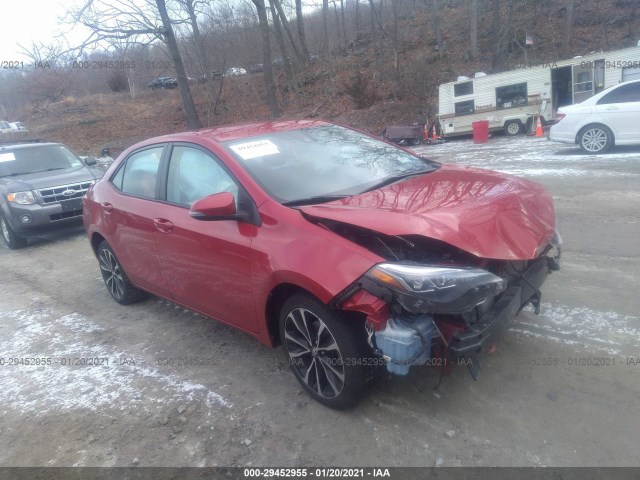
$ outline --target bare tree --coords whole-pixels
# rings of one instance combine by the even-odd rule
[[[375,0],[369,0],[371,20],[371,31],[374,47],[374,54],[376,69],[379,75],[382,76],[382,22],[379,14],[375,6]],[[382,12],[382,0],[381,0],[380,13]]]
[[[573,36],[574,16],[574,8],[575,0],[567,0],[566,6],[565,23],[565,32],[563,44],[562,48],[564,57],[570,55],[572,36]]]
[[[176,0],[183,8],[188,16],[192,35],[196,53],[196,57],[201,74],[207,86],[207,91],[209,99],[209,104],[207,118],[207,124],[209,124],[210,117],[216,114],[217,106],[221,97],[224,80],[224,76],[218,79],[214,83],[211,64],[205,46],[205,37],[201,34],[197,14],[200,13],[196,10],[207,3],[200,0]]]
[[[87,39],[78,47],[80,51],[89,46],[100,44],[105,41],[120,40],[129,40],[135,43],[149,44],[158,39],[164,42],[175,67],[179,89],[188,127],[192,129],[200,128],[201,124],[193,100],[184,66],[175,35],[172,22],[167,11],[165,0],[146,0],[142,2],[135,0],[85,0],[80,8],[70,13],[74,22],[81,24],[90,29],[91,33]],[[162,21],[160,25],[157,21],[158,15]]]
[[[477,57],[478,49],[477,26],[478,12],[478,0],[469,0],[469,10],[470,32],[470,57],[472,60]]]
[[[284,68],[287,70],[291,86],[295,89],[295,70],[290,57],[289,56],[282,30],[281,18],[276,9],[271,8],[272,19],[273,23],[273,28],[280,51]]]
[[[302,0],[295,0],[296,12],[296,19],[298,34],[301,45],[303,55],[307,63],[310,59],[310,56],[308,48],[307,43],[305,32],[304,21],[302,9]]]
[[[165,0],[155,0],[157,5],[164,28],[163,35],[164,40],[167,46],[177,74],[178,86],[186,116],[187,124],[190,129],[197,129],[202,127],[193,100],[188,80],[172,25],[167,10]]]
[[[494,42],[492,60],[492,69],[494,70],[500,67],[502,63],[502,55],[501,14],[500,7],[501,9],[501,4],[500,0],[492,0],[492,10],[493,10],[491,34]]]
[[[288,38],[292,47],[293,51],[298,63],[305,64],[308,60],[308,56],[304,57],[303,53],[299,49],[297,44],[293,37],[289,23],[281,4],[279,0],[270,0],[270,3],[276,8],[279,19],[284,31]]]
[[[398,81],[400,77],[399,64],[399,39],[398,24],[399,6],[398,4],[399,0],[391,0],[393,17],[393,38],[394,60],[394,72],[395,80]]]
[[[444,48],[442,36],[441,23],[440,0],[432,0],[433,13],[432,11],[433,18],[434,32],[437,48],[441,56],[442,55]]]
[[[263,48],[263,65],[266,91],[267,101],[273,118],[280,116],[280,111],[276,95],[276,90],[273,75],[273,70],[271,56],[271,51],[269,25],[267,15],[266,8],[264,0],[251,0],[257,10],[262,38]]]
[[[341,21],[342,27],[342,32],[343,36],[344,44],[347,44],[348,41],[346,28],[345,13],[344,0],[340,0]]]
[[[334,91],[333,80],[334,74],[333,70],[332,51],[329,34],[329,5],[328,0],[323,0],[322,5],[322,14],[323,32],[325,47],[325,56],[329,67],[330,81],[330,85],[331,95]]]

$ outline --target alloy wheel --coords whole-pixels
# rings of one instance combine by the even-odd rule
[[[284,338],[290,361],[302,381],[319,396],[328,399],[336,397],[343,391],[345,379],[345,366],[341,352],[333,335],[325,323],[312,312],[304,308],[295,308],[286,316]]]
[[[599,128],[590,128],[583,133],[581,140],[581,144],[586,151],[593,153],[597,153],[604,150],[606,147],[608,142],[608,138],[607,133],[603,130]]]
[[[100,252],[99,259],[100,269],[107,287],[114,298],[119,299],[124,296],[124,281],[121,269],[115,256],[107,249],[102,248]]]

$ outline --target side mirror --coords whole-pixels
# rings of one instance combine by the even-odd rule
[[[204,220],[213,220],[238,219],[234,195],[230,192],[223,192],[211,195],[198,200],[193,203],[190,210],[190,216],[195,219]]]
[[[87,156],[84,160],[84,163],[88,166],[94,166],[97,164],[97,160],[95,157],[91,156]]]

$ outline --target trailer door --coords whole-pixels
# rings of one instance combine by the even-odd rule
[[[573,104],[579,103],[589,98],[594,95],[593,69],[592,62],[582,62],[573,66]]]

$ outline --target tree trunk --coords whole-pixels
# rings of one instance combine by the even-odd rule
[[[305,35],[304,22],[302,10],[302,0],[296,0],[296,14],[298,35],[299,37],[303,54],[307,63],[310,59],[310,56]]]
[[[251,0],[256,7],[258,15],[260,27],[263,46],[263,65],[266,91],[267,101],[272,117],[276,117],[280,116],[280,111],[276,95],[276,90],[273,75],[273,71],[271,55],[270,36],[268,19],[266,12],[266,8],[264,0]]]
[[[324,33],[325,51],[326,61],[328,62],[330,78],[330,85],[331,95],[334,91],[333,82],[333,66],[329,33],[329,5],[328,0],[323,0],[322,5],[323,35]]]
[[[345,45],[348,43],[346,27],[345,18],[344,0],[340,0],[340,4],[341,18],[343,37]]]
[[[477,56],[477,52],[478,48],[477,41],[477,28],[478,6],[478,0],[470,0],[469,10],[470,30],[470,57],[473,61]]]
[[[440,1],[441,0],[433,0],[433,17],[434,31],[438,52],[442,55],[444,48],[441,29]]]
[[[196,59],[201,70],[201,75],[204,76],[207,87],[207,91],[209,99],[209,105],[207,115],[207,125],[210,125],[210,119],[211,115],[215,115],[220,96],[222,92],[222,78],[217,89],[214,83],[212,73],[204,45],[204,41],[200,32],[194,5],[194,0],[186,0],[184,4],[188,14],[192,30],[196,53]]]
[[[565,33],[563,45],[563,54],[565,57],[570,56],[571,50],[571,43],[573,30],[574,16],[574,6],[575,0],[567,0],[565,20]]]
[[[270,0],[271,4],[276,8],[279,18],[281,24],[285,33],[289,40],[293,49],[296,59],[299,64],[306,64],[308,60],[308,56],[304,58],[303,54],[298,47],[296,42],[292,34],[291,30],[290,25],[282,8],[281,4],[279,0]]]
[[[399,52],[398,54],[399,41],[398,22],[399,8],[398,4],[399,0],[391,0],[392,5],[393,19],[393,38],[394,60],[394,72],[395,80],[399,81],[400,76],[399,71]]]
[[[178,84],[183,106],[185,112],[188,128],[193,130],[201,128],[201,124],[193,100],[188,80],[177,42],[166,7],[165,0],[155,0],[157,5],[164,29],[164,39],[167,45],[170,56],[174,64],[177,76]]]
[[[501,23],[501,11],[500,13],[501,4],[500,0],[492,0],[492,7],[493,13],[491,34],[494,45],[492,59],[492,71],[500,68],[502,61]]]
[[[295,71],[290,58],[287,52],[285,40],[282,31],[281,17],[276,9],[271,8],[273,26],[277,42],[282,56],[284,67],[288,74],[290,85],[293,90],[295,87]]]
[[[356,40],[358,38],[360,26],[359,27],[360,22],[359,1],[360,0],[355,0],[355,36]]]
[[[337,7],[336,0],[333,0],[334,14],[336,28],[335,29],[335,35],[338,39],[338,43],[342,45],[346,44],[346,39],[342,38],[340,22],[340,19]]]
[[[379,37],[381,37],[378,26],[379,21],[377,18],[377,13],[375,7],[375,0],[369,0],[370,5],[371,21],[371,28],[372,42],[374,46],[374,56],[376,68],[377,73],[381,78],[382,74],[382,64],[381,57],[382,53],[381,48],[381,42]]]

